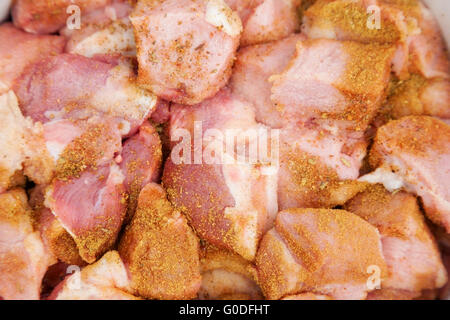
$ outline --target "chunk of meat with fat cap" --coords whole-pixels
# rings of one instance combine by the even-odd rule
[[[385,190],[382,185],[373,185],[348,202],[345,206],[347,210],[356,214],[376,227],[380,231],[383,252],[388,268],[388,276],[381,284],[381,289],[373,293],[373,297],[387,297],[392,298],[396,296],[400,298],[408,297],[410,298],[419,297],[424,290],[431,290],[442,287],[447,282],[447,275],[441,259],[441,254],[434,238],[427,226],[414,196],[402,191],[392,194]]]
[[[269,228],[277,211],[276,190],[276,166],[274,154],[269,150],[277,148],[270,141],[272,133],[268,133],[266,128],[256,123],[251,106],[230,93],[228,89],[224,89],[213,98],[209,99],[198,105],[188,108],[179,105],[172,106],[170,129],[172,140],[180,139],[179,133],[189,133],[189,137],[183,135],[180,142],[175,145],[165,165],[163,176],[163,183],[173,204],[188,216],[192,226],[200,236],[216,246],[236,252],[248,260],[253,260],[261,234]],[[261,162],[253,163],[247,158],[243,161],[237,159],[244,151],[238,149],[247,144],[262,147],[266,141],[270,160],[258,155],[256,160]],[[204,142],[202,146],[191,143],[191,138],[200,133]],[[186,146],[182,153],[192,155],[190,160],[184,157],[179,160],[180,147]],[[225,140],[236,139],[231,147],[225,147]],[[208,160],[209,153],[216,149],[216,156]],[[215,135],[207,135],[210,128],[214,129]],[[268,135],[260,135],[260,129]],[[201,123],[201,128],[194,128]],[[198,183],[202,181],[208,181],[208,183]],[[218,151],[223,144],[223,149]],[[240,116],[236,117],[236,111]],[[200,150],[200,156],[196,155]]]
[[[450,126],[438,119],[426,116],[408,116],[398,120],[392,121],[378,129],[370,154],[370,163],[373,168],[378,168],[373,172],[359,179],[363,181],[384,184],[387,190],[393,191],[402,187],[420,197],[427,215],[432,221],[442,226],[450,233],[450,198],[448,184],[450,180],[449,156]]]
[[[382,279],[386,276],[386,266],[382,253],[380,235],[374,227],[357,216],[349,212],[341,210],[315,209],[292,209],[278,213],[274,227],[263,237],[257,254],[256,263],[259,282],[266,298],[275,299],[304,292],[313,292],[323,295],[327,295],[336,299],[364,299],[371,290],[368,285],[370,268],[377,268]]]
[[[130,282],[126,268],[117,251],[109,251],[98,261],[82,269],[78,268],[71,268],[66,271],[73,274],[68,276],[56,287],[48,298],[50,300],[135,300],[140,298],[133,295],[133,291],[130,286]]]
[[[203,0],[199,1],[185,0],[167,0],[165,1],[139,1],[133,13],[130,18],[134,27],[137,47],[137,55],[139,64],[138,79],[140,84],[160,97],[170,101],[192,105],[212,96],[218,92],[226,83],[229,79],[242,27],[239,17],[221,0]]]
[[[238,255],[231,252],[216,248],[207,244],[203,250],[203,254],[201,259],[202,285],[199,291],[199,298],[207,300],[226,299],[233,298],[237,299],[240,297],[245,299],[256,300],[262,299],[262,294],[260,289],[256,282],[256,270],[252,264]]]
[[[374,117],[384,99],[385,93],[389,80],[394,49],[389,45],[365,44],[348,41],[339,41],[323,39],[298,41],[296,54],[284,71],[280,74],[271,76],[270,80],[273,84],[272,89],[272,100],[276,105],[286,123],[294,123],[299,120],[305,122],[312,119],[328,124],[332,123],[350,131],[356,131],[363,132]]]
[[[111,56],[99,56],[91,58],[70,54],[61,54],[41,61],[29,67],[15,83],[14,90],[17,94],[22,112],[26,116],[30,116],[33,120],[44,123],[57,119],[77,120],[97,116],[113,118],[122,123],[122,134],[126,136],[134,134],[142,123],[150,116],[156,104],[157,97],[137,86],[132,62],[128,59]]]
[[[123,176],[119,168],[116,164],[100,167],[96,170],[88,170],[81,173],[79,177],[73,178],[66,181],[58,179],[54,180],[51,186],[47,191],[45,204],[59,220],[62,225],[70,234],[76,243],[81,257],[88,263],[92,263],[115,243],[126,213],[125,189],[123,185]]]

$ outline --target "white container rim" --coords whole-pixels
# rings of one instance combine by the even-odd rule
[[[432,12],[435,17],[438,21],[440,25],[442,33],[445,39],[447,44],[448,49],[450,42],[450,0],[422,0]]]

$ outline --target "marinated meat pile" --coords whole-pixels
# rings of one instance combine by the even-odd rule
[[[0,299],[271,299],[306,300],[357,299],[450,299],[448,275],[450,268],[450,70],[449,57],[439,26],[427,6],[416,0],[18,0],[1,2],[0,11],[0,167]]]

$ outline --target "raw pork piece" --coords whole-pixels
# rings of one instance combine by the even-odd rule
[[[386,264],[383,257],[380,236],[376,228],[352,213],[342,210],[312,209],[292,209],[278,213],[274,228],[269,231],[261,241],[256,260],[256,266],[258,270],[258,279],[265,297],[269,299],[279,299],[283,297],[308,292],[329,296],[336,299],[364,299],[371,290],[371,269],[377,270],[381,279],[386,277]]]
[[[203,256],[201,260],[202,281],[202,285],[199,291],[199,298],[206,300],[215,300],[219,299],[230,300],[257,300],[262,299],[262,294],[260,289],[256,282],[256,275],[254,266],[240,256],[236,254],[207,245],[204,249]]]
[[[39,232],[33,229],[32,211],[27,202],[28,200],[25,191],[17,188],[0,195],[0,298],[8,300],[35,300],[40,299],[41,283],[48,266],[55,262],[41,240]]]
[[[22,115],[18,105],[16,97],[12,91],[10,91],[0,96],[0,134],[2,138],[0,144],[0,194],[10,187],[17,185],[21,183],[20,174],[23,168],[23,164],[28,147],[26,140],[27,129],[31,124],[31,122],[26,120]]]
[[[353,131],[364,131],[377,112],[385,97],[385,91],[389,82],[392,61],[394,52],[394,48],[388,45],[383,45],[321,39],[301,41],[297,43],[297,52],[285,70],[280,74],[272,76],[270,80],[273,84],[271,97],[277,108],[286,122],[293,123],[300,121],[306,122],[312,119],[317,119],[324,123],[332,124]]]
[[[124,183],[126,191],[128,195],[128,199],[127,220],[131,219],[136,209],[138,197],[143,187],[151,182],[155,182],[159,181],[162,162],[162,148],[159,136],[154,127],[147,122],[141,126],[138,133],[124,142],[121,155],[122,159],[120,163],[120,167],[125,178]]]
[[[397,48],[393,65],[393,69],[398,76],[403,79],[408,79],[408,72],[420,73],[427,78],[443,77],[448,78],[449,74],[449,63],[445,47],[445,43],[440,32],[439,25],[429,10],[418,0],[405,1],[401,0],[317,0],[305,13],[303,31],[309,38],[321,38],[358,41],[366,43],[372,42],[393,44]],[[378,9],[381,18],[379,27],[375,25],[377,12],[374,8]]]
[[[84,14],[90,11],[104,6],[110,3],[112,0],[78,0],[74,2],[71,0],[55,0],[51,1],[45,0],[18,0],[14,2],[12,9],[12,16],[14,24],[18,27],[30,33],[45,34],[53,33],[65,26],[70,17],[69,13],[73,14],[71,5],[76,5],[80,11],[81,16],[80,17],[82,20]]]
[[[424,78],[418,74],[412,74],[409,79],[401,81],[394,81],[386,104],[382,109],[381,113],[387,113],[387,115],[395,119],[410,115],[426,115],[433,116],[444,119],[450,119],[450,80],[447,79],[437,78],[431,80]]]
[[[239,14],[243,25],[243,31],[241,39],[241,46],[253,45],[282,39],[299,30],[300,24],[297,10],[302,0],[224,0],[228,5]]]
[[[131,222],[127,227],[119,244],[119,252],[129,272],[131,281],[130,285],[137,294],[143,297],[153,299],[188,299],[195,298],[201,283],[199,256],[199,241],[187,223],[186,219],[179,211],[175,210],[166,197],[165,191],[158,184],[150,183],[144,187],[139,196],[137,210]]]
[[[311,123],[309,126],[286,127],[281,130],[280,139],[280,167],[278,175],[278,195],[279,211],[291,208],[330,208],[343,204],[359,192],[365,189],[366,184],[355,180],[359,177],[359,173],[362,166],[362,161],[366,153],[367,144],[363,137],[349,137],[330,128],[327,130]]]
[[[271,92],[272,84],[268,81],[272,75],[281,73],[295,54],[296,47],[296,43],[301,40],[305,40],[305,37],[301,35],[294,35],[282,40],[260,45],[248,46],[239,50],[230,82],[230,86],[233,92],[254,105],[257,121],[274,128],[282,128],[283,122],[281,110],[277,109],[275,105],[271,100]]]
[[[173,145],[172,152],[165,165],[163,176],[163,185],[167,190],[169,199],[175,206],[188,216],[192,226],[201,237],[218,247],[230,250],[249,260],[253,260],[260,237],[270,227],[277,210],[276,190],[277,178],[277,160],[275,146],[270,140],[276,140],[275,134],[263,126],[256,123],[254,112],[250,105],[232,94],[225,88],[213,98],[191,107],[173,104],[171,112],[170,134]],[[268,152],[257,153],[257,149],[264,150]]]
[[[79,253],[83,260],[89,263],[94,262],[114,245],[126,214],[126,196],[123,184],[124,177],[116,163],[111,165],[104,165],[95,169],[87,169],[75,177],[69,179],[63,178],[57,178],[53,181],[51,186],[47,191],[45,204],[57,218],[62,225],[73,238],[78,248]]]
[[[12,87],[14,82],[21,74],[28,65],[35,63],[49,56],[56,55],[63,52],[65,44],[65,40],[63,37],[51,35],[33,35],[16,28],[10,23],[5,23],[0,26],[0,39],[2,39],[0,46],[0,94],[7,92]]]
[[[135,300],[140,299],[133,294],[130,286],[130,282],[126,268],[117,251],[109,251],[98,261],[82,269],[76,268],[67,269],[67,273],[73,273],[68,276],[56,287],[48,298],[50,300]]]
[[[104,117],[111,117],[123,122],[121,130],[124,136],[132,135],[150,115],[156,104],[156,97],[136,86],[133,67],[130,61],[110,56],[104,56],[90,59],[82,56],[70,54],[61,54],[41,61],[31,66],[22,75],[14,87],[23,114],[43,123],[57,119],[85,119],[97,115]]]
[[[392,194],[385,190],[383,186],[378,184],[370,187],[365,191],[359,194],[344,206],[347,210],[356,214],[377,228],[381,234],[382,248],[388,269],[388,276],[381,284],[381,288],[373,293],[373,298],[381,299],[386,298],[391,299],[400,298],[416,298],[421,296],[422,291],[440,288],[447,282],[447,275],[436,241],[427,226],[414,196],[403,191]]]
[[[160,0],[156,1],[140,0],[130,18],[135,31],[139,66],[138,79],[140,85],[164,99],[180,103],[192,105],[212,96],[218,92],[227,82],[231,74],[231,69],[239,43],[242,26],[239,17],[227,6],[223,0]]]
[[[378,169],[360,179],[372,183],[382,183],[388,190],[393,191],[403,187],[408,191],[418,195],[421,199],[427,216],[434,222],[442,226],[450,233],[450,190],[449,186],[450,176],[450,126],[438,119],[426,116],[409,116],[391,122],[378,129],[370,155],[370,162],[371,166]]]
[[[132,10],[132,6],[129,2],[115,1],[110,5],[94,10],[83,16],[81,23],[80,29],[70,29],[66,27],[59,32],[69,39],[65,51],[70,53],[78,54],[90,57],[100,54],[121,54],[127,56],[136,56],[136,48],[133,30],[131,22],[128,17]]]

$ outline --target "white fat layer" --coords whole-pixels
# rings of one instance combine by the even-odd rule
[[[377,169],[373,172],[362,177],[358,179],[359,181],[366,182],[373,184],[383,184],[386,189],[391,192],[404,187],[404,182],[401,176],[397,174],[386,168],[381,167]]]
[[[234,208],[229,207],[225,208],[224,214],[225,218],[233,222],[232,227],[235,237],[231,237],[237,241],[234,245],[237,252],[247,258],[252,259],[256,251],[258,226],[258,213],[253,206],[250,200],[252,197],[252,190],[251,185],[255,178],[259,178],[254,174],[260,175],[260,173],[249,165],[222,165],[222,171],[225,179],[225,183],[235,202]]]
[[[105,186],[99,191],[98,196],[96,202],[94,206],[96,208],[101,209],[103,205],[103,201],[106,193],[109,192],[108,187],[112,185],[116,186],[122,184],[125,178],[119,166],[114,163],[110,166],[110,171]],[[90,184],[90,183],[89,179],[84,182],[88,185]]]
[[[221,29],[231,37],[235,37],[239,35],[243,30],[242,23],[237,13],[230,9],[226,3],[222,0],[209,0],[206,9],[205,20],[214,26]]]
[[[64,150],[66,146],[66,144],[60,143],[56,141],[46,141],[46,146],[48,151],[52,157],[55,161],[56,162],[59,158],[61,154]]]
[[[71,270],[71,274],[67,279],[62,289],[58,294],[57,299],[95,299],[112,297],[121,291],[123,295],[126,295],[130,289],[129,286],[129,281],[126,269],[116,251],[110,251],[104,255],[101,259],[94,264],[81,270],[76,267]]]
[[[116,21],[106,28],[98,31],[80,41],[74,45],[70,52],[90,57],[97,54],[103,54],[120,53],[126,56],[136,56],[136,45],[133,30],[131,25],[120,21]]]
[[[92,104],[95,105],[97,110],[109,115],[130,119],[134,119],[138,120],[145,119],[148,115],[156,106],[156,97],[147,91],[140,88],[132,81],[130,79],[132,75],[132,70],[130,66],[125,64],[120,64],[111,71],[111,76],[109,77],[103,90],[100,90],[92,99]]]
[[[26,148],[25,141],[27,122],[20,111],[17,98],[13,92],[10,91],[0,96],[0,134],[2,138],[0,140],[0,167],[5,170],[12,176],[16,170],[20,170],[22,167],[22,163],[24,159],[24,153]]]
[[[302,32],[308,36],[308,38],[315,39],[319,38],[332,39],[336,39],[337,36],[334,30],[335,29],[330,26],[329,26],[322,24],[318,27],[314,25],[311,25],[310,19],[308,17],[304,17],[304,22],[302,28]]]

